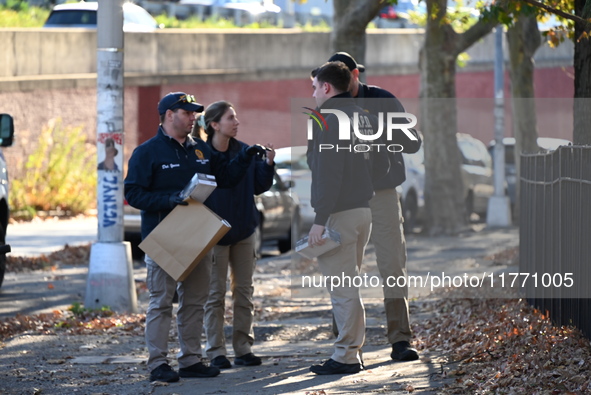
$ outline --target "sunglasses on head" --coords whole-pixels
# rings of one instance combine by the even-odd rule
[[[176,105],[180,103],[196,103],[196,100],[194,96],[192,95],[182,95],[178,100],[169,106],[169,109],[171,109]]]

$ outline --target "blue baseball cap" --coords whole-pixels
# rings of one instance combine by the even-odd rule
[[[164,114],[168,110],[172,110],[180,108],[187,111],[194,112],[204,112],[204,106],[196,102],[195,96],[187,94],[183,92],[171,92],[162,98],[158,104],[158,110],[160,115]]]

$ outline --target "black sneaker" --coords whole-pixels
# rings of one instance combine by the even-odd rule
[[[401,341],[393,344],[392,349],[391,357],[393,360],[404,361],[413,361],[419,359],[419,356],[417,350],[411,347],[409,342],[405,341]]]
[[[320,365],[314,365],[310,367],[310,371],[319,375],[342,374],[352,374],[357,373],[361,371],[361,367],[359,363],[351,364],[345,364],[329,359],[324,364]]]
[[[226,356],[221,355],[216,357],[211,361],[211,365],[220,369],[227,369],[232,367],[231,363],[226,357]]]
[[[179,381],[179,374],[175,371],[166,363],[160,365],[151,371],[150,376],[150,382],[156,381],[165,382],[175,382]]]
[[[234,361],[235,366],[236,365],[243,366],[257,366],[262,364],[262,359],[256,356],[252,353],[248,353],[240,357],[236,357]]]
[[[179,373],[180,377],[185,378],[195,378],[214,377],[220,374],[220,369],[216,367],[212,366],[207,366],[202,363],[203,362],[199,362],[186,368],[180,368]]]

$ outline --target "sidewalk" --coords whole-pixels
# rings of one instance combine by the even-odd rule
[[[32,388],[40,389],[45,394],[63,394],[79,387],[78,393],[157,394],[233,393],[282,394],[333,394],[356,393],[360,394],[393,393],[434,394],[446,381],[441,375],[436,352],[420,352],[421,358],[417,361],[400,363],[390,360],[390,345],[385,342],[385,322],[380,299],[365,299],[367,319],[366,342],[363,348],[366,370],[354,375],[317,376],[308,370],[311,365],[321,363],[332,355],[330,302],[327,293],[320,292],[316,297],[297,298],[297,281],[292,282],[291,273],[294,263],[289,255],[266,257],[258,262],[255,278],[255,353],[265,359],[262,366],[225,369],[217,378],[199,379],[182,379],[177,383],[152,385],[147,379],[145,344],[141,333],[94,336],[55,335],[25,335],[9,340],[2,351],[0,368],[7,373],[0,384],[0,394],[29,393]],[[461,274],[503,270],[508,267],[482,258],[518,245],[518,232],[516,228],[471,232],[456,238],[433,238],[412,235],[407,238],[409,275],[431,273]],[[432,312],[426,310],[423,302],[427,299],[428,287],[411,289],[411,318],[413,322],[427,319]],[[170,355],[173,367],[177,368],[175,357],[178,347],[175,327],[171,331]],[[367,252],[367,272],[372,273],[375,258],[371,246]],[[138,267],[135,272],[136,280],[145,279],[145,268]],[[145,311],[146,300],[145,295],[139,299],[140,312]],[[63,278],[73,284],[81,278]],[[234,357],[229,344],[230,360]],[[227,326],[227,342],[231,342]],[[378,293],[369,296],[380,298]]]

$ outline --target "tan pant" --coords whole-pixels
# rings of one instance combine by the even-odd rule
[[[235,244],[228,246],[215,246],[213,250],[214,256],[212,267],[209,298],[205,306],[205,330],[207,339],[206,352],[210,360],[218,356],[227,354],[224,330],[225,298],[227,288],[228,268],[231,267],[230,280],[230,288],[232,295],[233,323],[232,328],[232,344],[235,355],[239,357],[249,353],[254,342],[253,321],[254,314],[253,295],[254,289],[253,276],[256,263],[254,243],[255,239],[254,234],[249,237]]]
[[[169,334],[172,317],[173,305],[172,301],[176,290],[178,294],[177,324],[180,347],[178,362],[180,368],[185,368],[201,361],[202,353],[200,341],[203,324],[204,305],[207,300],[212,256],[209,252],[183,282],[177,282],[171,277],[154,261],[146,255],[145,260],[147,267],[147,284],[150,294],[150,300],[146,315],[145,335],[149,356],[147,366],[150,371],[164,363],[168,363],[167,359]]]
[[[334,276],[342,279],[348,277],[352,279],[358,276],[371,229],[371,212],[367,207],[343,211],[333,214],[329,217],[326,226],[336,230],[341,236],[341,246],[318,257],[319,266],[324,276]],[[335,341],[335,350],[331,358],[338,362],[348,364],[361,363],[358,354],[364,342],[365,336],[365,311],[360,295],[359,287],[342,283],[337,287],[327,289],[330,293],[334,319],[338,330],[338,335]]]
[[[407,275],[406,264],[406,243],[403,228],[402,212],[396,189],[388,189],[375,191],[375,196],[369,201],[372,214],[372,228],[371,241],[375,247],[378,269],[384,281],[384,301],[387,324],[387,334],[388,340],[391,344],[401,341],[411,341],[411,332],[409,320],[408,293],[408,287],[400,288],[386,286],[386,279],[390,276],[398,278]]]

